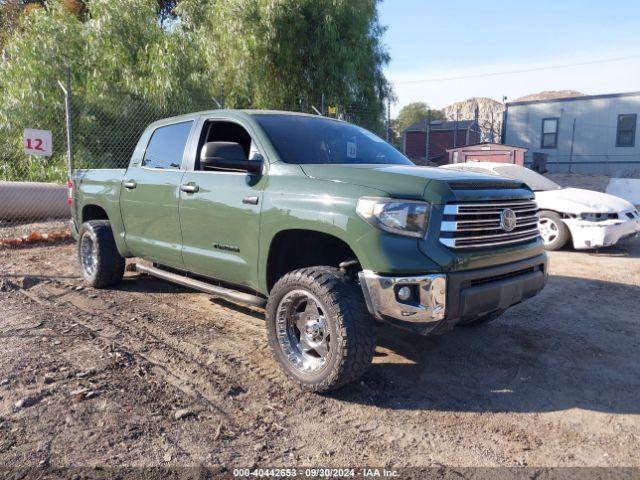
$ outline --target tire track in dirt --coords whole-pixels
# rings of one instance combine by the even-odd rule
[[[223,395],[209,387],[215,383],[200,385],[191,378],[182,373],[189,366],[179,363],[174,356],[164,354],[158,349],[150,349],[144,341],[131,336],[124,337],[121,329],[115,328],[107,322],[96,321],[97,314],[80,309],[74,316],[74,321],[93,336],[101,341],[106,348],[119,349],[138,358],[148,365],[150,369],[166,382],[191,397],[204,400],[206,404],[229,420],[233,419],[232,409]],[[52,310],[59,310],[66,314],[67,303],[79,308],[71,302],[66,302],[63,294],[52,292],[50,288],[39,288],[37,293],[32,290],[19,290],[22,294],[42,307]],[[53,293],[56,299],[55,303],[41,293]]]
[[[136,324],[132,325],[102,307],[102,300],[85,298],[81,292],[58,286],[54,282],[21,292],[44,307],[68,312],[68,307],[72,306],[76,312],[75,321],[91,332],[107,346],[116,346],[138,357],[150,365],[151,370],[166,382],[189,396],[202,399],[211,408],[224,416],[229,422],[238,426],[246,426],[243,420],[246,411],[259,411],[263,409],[263,402],[259,402],[260,395],[244,395],[236,399],[238,394],[246,392],[248,388],[237,380],[242,377],[237,370],[233,376],[219,370],[213,362],[202,363],[206,354],[197,351],[202,347],[168,336],[165,332],[150,332]],[[231,354],[228,359],[233,360]]]
[[[266,344],[263,320],[252,317],[253,311],[239,313],[235,307],[230,313],[226,307],[211,303],[207,296],[197,293],[189,294],[187,298],[177,298],[171,294],[162,294],[149,299],[137,291],[120,290],[114,298],[116,304],[105,311],[108,316],[112,310],[131,308],[132,299],[137,306],[137,320],[135,326],[117,317],[112,320],[113,325],[128,331],[140,327],[155,341],[168,346],[203,365],[209,364],[212,355],[222,360],[218,368],[226,373],[228,383],[238,382],[238,369],[251,377],[251,381],[239,384],[245,391],[252,390],[251,395],[256,397],[256,380],[265,394],[264,398],[281,395],[281,386],[287,383],[271,359],[271,353]],[[435,453],[438,443],[457,443],[455,436],[446,432],[450,422],[446,419],[429,418],[429,423],[437,426],[438,435],[425,435],[425,431],[398,428],[399,416],[394,413],[382,419],[379,412],[370,410],[360,405],[330,401],[334,408],[324,414],[324,419],[331,427],[319,429],[329,438],[339,434],[346,424],[354,433],[356,449],[367,443],[370,454],[379,449],[381,453],[392,444],[411,451]],[[189,334],[177,338],[167,331],[163,321],[175,322],[176,317],[203,323],[194,326],[208,325],[223,336],[216,339],[211,347],[187,340]],[[94,315],[102,315],[102,301],[97,299],[92,300],[87,297],[89,290],[79,291],[73,290],[76,286],[68,283],[69,293],[58,298]],[[489,449],[479,445],[457,445],[457,454],[472,461],[480,452],[498,463],[508,462],[507,457],[497,456]],[[290,434],[301,439],[318,434],[318,424],[313,422],[305,426],[288,425]],[[146,317],[149,311],[155,312],[153,322]],[[165,364],[170,359],[158,359],[159,364]],[[163,313],[162,317],[157,315],[159,308]],[[297,392],[297,398],[304,394]],[[269,368],[270,362],[274,368]]]
[[[153,370],[168,383],[192,396],[201,396],[211,405],[218,407],[230,418],[237,409],[261,418],[265,408],[271,408],[286,396],[298,397],[303,393],[291,389],[273,361],[266,341],[263,321],[209,302],[205,295],[191,294],[188,300],[175,302],[175,297],[162,299],[124,290],[115,292],[115,301],[105,299],[102,291],[84,289],[80,286],[53,280],[30,290],[30,296],[36,294],[47,302],[71,305],[78,313],[78,319],[88,328],[104,337],[107,330],[114,330],[106,341],[121,344],[154,366]],[[189,310],[186,336],[175,332],[176,318],[185,317],[184,308]],[[211,340],[211,344],[199,343],[197,335],[193,342],[193,331]],[[135,315],[135,322],[128,321],[123,314],[114,311]]]
[[[125,288],[114,291],[86,289],[80,284],[53,280],[48,286],[56,285],[59,290],[49,293],[60,300],[72,300],[76,307],[86,310],[90,315],[105,316],[113,319],[113,323],[135,335],[144,332],[161,345],[167,345],[176,351],[198,363],[204,369],[213,369],[225,378],[227,386],[237,384],[244,393],[252,389],[252,395],[265,398],[277,397],[279,403],[296,401],[304,393],[292,387],[275,362],[266,340],[265,326],[261,311],[233,304],[229,307],[221,300],[212,301],[209,296],[195,292],[182,296],[175,293],[149,294],[145,282],[167,284],[145,276],[133,276],[131,284],[142,282],[142,291]],[[268,402],[261,400],[256,408],[263,408]],[[202,338],[212,342],[207,344],[201,343]],[[136,316],[135,324],[130,321],[131,316]],[[181,328],[186,331],[176,332],[176,327]],[[120,313],[113,313],[127,311],[126,317]],[[223,379],[220,385],[226,385]]]
[[[210,365],[214,358],[218,358],[217,369],[226,372],[228,376],[237,382],[237,368],[245,368],[247,374],[260,381],[263,387],[272,390],[278,386],[282,387],[288,384],[272,357],[266,338],[264,320],[253,318],[260,312],[248,308],[234,305],[232,310],[212,302],[207,296],[197,293],[189,294],[187,299],[176,299],[174,295],[168,298],[164,295],[149,297],[145,295],[127,290],[119,290],[114,300],[117,305],[108,309],[108,313],[117,308],[131,309],[132,302],[136,306],[136,327],[142,326],[149,334],[159,336],[162,342],[206,365]],[[101,308],[103,304],[98,300],[91,300],[86,295],[87,289],[84,294],[77,291],[73,293],[82,299],[82,303],[92,309]],[[182,327],[189,326],[190,330],[178,337],[166,329],[175,330],[176,322]],[[205,337],[213,343],[205,344],[188,340],[196,336]],[[204,329],[216,329],[220,335],[212,335]],[[157,316],[158,309],[163,310],[164,318]],[[125,322],[124,327],[131,328],[130,322]],[[143,277],[138,277],[141,282],[148,281]]]

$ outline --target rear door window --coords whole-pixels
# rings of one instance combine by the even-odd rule
[[[186,145],[193,122],[189,121],[160,127],[155,130],[148,144],[143,160],[142,165],[148,168],[167,169],[179,169],[182,163],[183,156]]]

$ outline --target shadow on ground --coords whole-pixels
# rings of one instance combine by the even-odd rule
[[[615,413],[640,413],[640,315],[638,311],[640,295],[638,287],[614,283],[555,276],[540,296],[513,308],[493,323],[474,328],[460,328],[439,337],[419,337],[385,326],[378,329],[378,354],[362,385],[350,386],[334,394],[336,398],[346,401],[396,409],[411,409],[471,412],[543,412],[576,408]]]
[[[432,410],[470,412],[547,412],[575,408],[614,413],[640,413],[640,289],[634,285],[561,276],[551,276],[549,283],[541,295],[511,309],[494,322],[475,328],[459,328],[442,336],[419,337],[385,325],[378,327],[378,349],[373,364],[361,383],[349,386],[331,395],[338,400],[395,409]],[[149,293],[193,293],[193,291],[145,276],[133,276],[117,289]],[[261,312],[216,298],[213,303],[256,318],[265,318]]]

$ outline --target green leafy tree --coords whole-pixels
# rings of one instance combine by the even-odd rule
[[[391,96],[391,90],[381,70],[390,58],[380,42],[385,29],[379,24],[376,0],[229,0],[222,2],[211,0],[182,0],[177,9],[185,29],[193,34],[210,69],[214,69],[219,72],[226,105],[233,107],[246,106],[310,111],[311,104],[320,107],[323,96],[326,104],[336,105],[339,111],[349,111],[354,104],[362,111],[381,119],[385,100]]]
[[[442,120],[445,118],[443,112],[439,110],[432,110],[425,102],[414,102],[406,105],[401,109],[393,124],[394,131],[401,137],[402,132],[411,125],[418,122],[425,122],[430,114],[432,120]]]
[[[15,32],[18,29],[22,15],[23,8],[19,0],[0,0],[0,54],[3,50],[6,42]]]
[[[189,111],[215,108],[214,98],[223,96],[227,107],[272,108],[311,111],[311,105],[320,106],[321,98],[338,109],[338,115],[381,132],[384,102],[392,92],[381,70],[389,58],[381,43],[382,28],[377,18],[377,0],[119,0],[48,0],[43,8],[24,9],[19,25],[7,36],[0,72],[0,179],[63,180],[66,176],[63,96],[56,82],[65,78],[66,66],[70,67],[73,98],[74,149],[79,167],[121,167],[127,163],[141,130],[152,120]],[[22,131],[26,126],[54,131],[54,156],[47,159],[27,159],[22,151]]]
[[[63,1],[49,2],[47,8],[34,11],[25,17],[19,30],[7,42],[4,61],[0,70],[0,93],[4,101],[0,104],[0,179],[63,180],[66,175],[64,113],[62,94],[57,81],[65,78],[65,69],[68,65],[72,74],[74,145],[78,167],[122,167],[129,157],[140,133],[147,123],[165,116],[213,107],[209,87],[213,74],[203,70],[187,38],[178,30],[166,32],[157,21],[156,1],[123,0],[116,2],[105,0],[91,0],[86,17],[80,16]],[[50,158],[27,159],[22,152],[22,130],[26,127],[53,130],[55,154]]]

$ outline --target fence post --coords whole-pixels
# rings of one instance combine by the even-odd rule
[[[65,84],[58,80],[58,84],[64,94],[65,100],[65,116],[67,140],[67,148],[69,167],[69,178],[73,177],[74,167],[73,149],[72,138],[72,115],[71,92],[70,66],[65,66]]]

